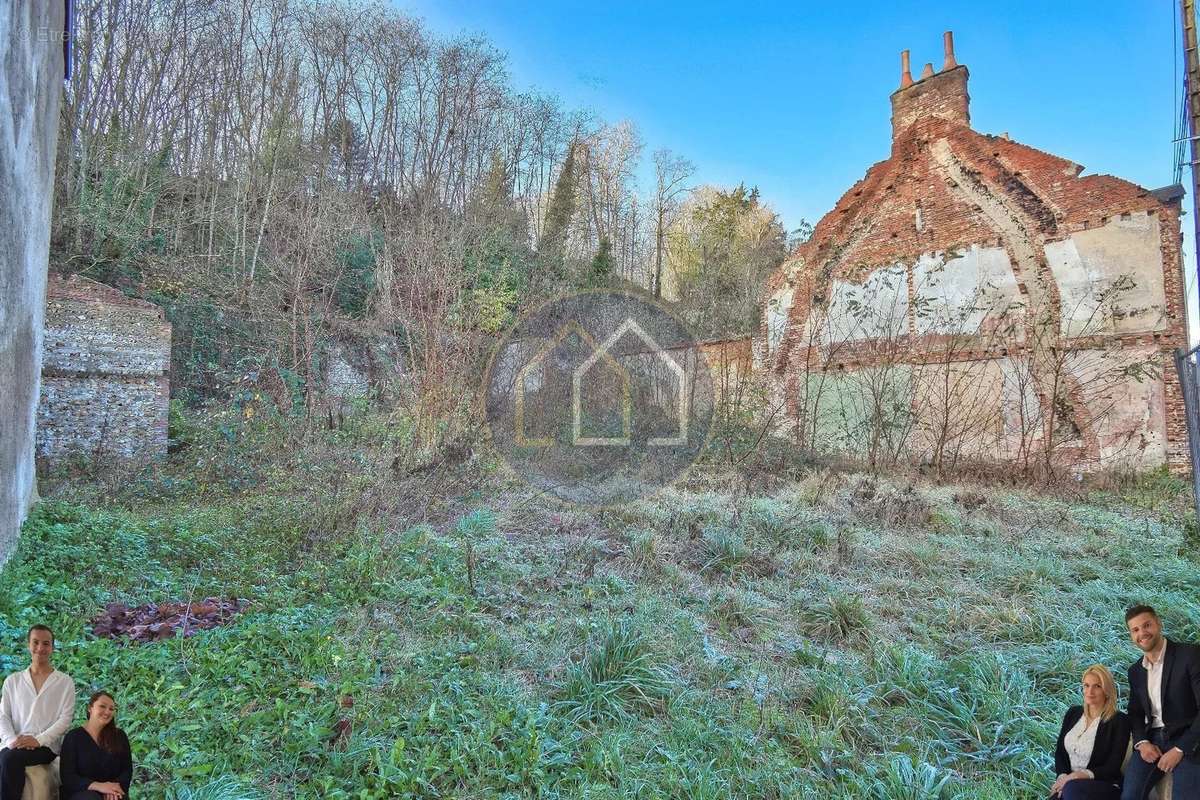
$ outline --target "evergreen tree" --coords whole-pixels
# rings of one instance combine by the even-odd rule
[[[330,176],[333,180],[340,181],[345,189],[352,189],[362,184],[370,167],[370,157],[364,137],[355,124],[350,119],[342,118],[332,123],[327,136],[328,140]]]
[[[492,152],[489,169],[479,190],[477,206],[479,211],[488,221],[492,221],[511,206],[511,181],[507,169],[499,152]]]
[[[509,323],[513,311],[527,289],[534,265],[529,243],[527,219],[519,204],[512,199],[512,180],[499,152],[493,152],[489,169],[473,197],[467,215],[471,221],[469,241],[463,257],[466,281],[462,307],[459,311],[464,322],[475,326],[487,333],[494,333]]]
[[[513,247],[526,252],[529,248],[528,221],[524,211],[512,196],[512,178],[499,152],[492,152],[489,169],[471,201],[468,212],[473,222],[489,235],[503,235]]]
[[[571,222],[574,215],[576,202],[575,194],[576,182],[575,144],[573,141],[568,149],[564,162],[557,179],[537,249],[539,261],[557,279],[561,280],[565,275],[565,250]]]
[[[757,329],[765,278],[783,261],[786,254],[786,234],[776,214],[762,203],[757,189],[740,184],[728,191],[709,187],[697,191],[689,202],[688,213],[678,221],[669,256],[676,278],[683,316],[703,336],[745,335]]]
[[[601,237],[598,249],[591,262],[587,276],[586,285],[593,287],[601,287],[608,286],[613,270],[613,262],[611,242],[607,237]]]

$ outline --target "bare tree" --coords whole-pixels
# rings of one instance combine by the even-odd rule
[[[654,256],[654,269],[651,284],[655,298],[662,298],[663,263],[667,231],[672,221],[672,216],[678,211],[680,198],[688,191],[687,183],[696,171],[692,162],[665,149],[654,151],[655,177],[655,189],[653,205],[655,243]]]

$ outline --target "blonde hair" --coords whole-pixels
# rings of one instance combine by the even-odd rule
[[[1102,721],[1109,721],[1117,713],[1117,688],[1112,673],[1104,664],[1093,664],[1084,671],[1081,678],[1081,682],[1089,675],[1094,675],[1099,679],[1101,688],[1105,695],[1105,701],[1100,716]]]

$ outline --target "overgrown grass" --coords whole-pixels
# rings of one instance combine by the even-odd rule
[[[857,596],[837,593],[817,602],[802,605],[798,612],[801,629],[813,638],[837,644],[851,644],[862,639],[870,628],[870,617],[861,599]]]
[[[1173,492],[1187,489],[1162,477],[1073,499],[939,487],[819,471],[747,497],[742,481],[705,469],[654,498],[599,512],[563,507],[498,471],[483,453],[439,471],[397,468],[386,422],[351,419],[352,443],[344,430],[286,442],[262,420],[189,425],[191,444],[159,470],[117,479],[60,484],[30,517],[16,553],[0,574],[0,666],[11,671],[25,662],[21,639],[28,624],[46,620],[58,631],[57,664],[75,677],[81,698],[100,686],[115,693],[135,750],[138,797],[204,800],[293,798],[1042,798],[1049,786],[1052,739],[1084,667],[1097,661],[1110,665],[1120,680],[1135,654],[1122,629],[1122,608],[1136,601],[1159,605],[1170,636],[1200,640],[1200,570]],[[137,604],[211,596],[241,596],[250,606],[227,626],[148,645],[96,639],[88,623],[109,601]]]
[[[665,701],[669,697],[672,683],[668,673],[657,664],[646,637],[629,623],[623,621],[610,624],[604,629],[599,641],[580,663],[571,665],[564,680],[554,692],[559,698],[553,707],[572,723],[597,725],[621,721],[632,713],[665,710]]]

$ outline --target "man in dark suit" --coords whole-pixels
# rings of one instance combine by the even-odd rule
[[[1126,611],[1126,622],[1132,642],[1143,652],[1143,657],[1133,663],[1128,670],[1130,691],[1128,712],[1135,752],[1130,759],[1125,772],[1122,800],[1143,800],[1155,784],[1167,773],[1173,774],[1172,800],[1200,800],[1200,647],[1168,641],[1163,635],[1160,621],[1153,607],[1138,604]]]

